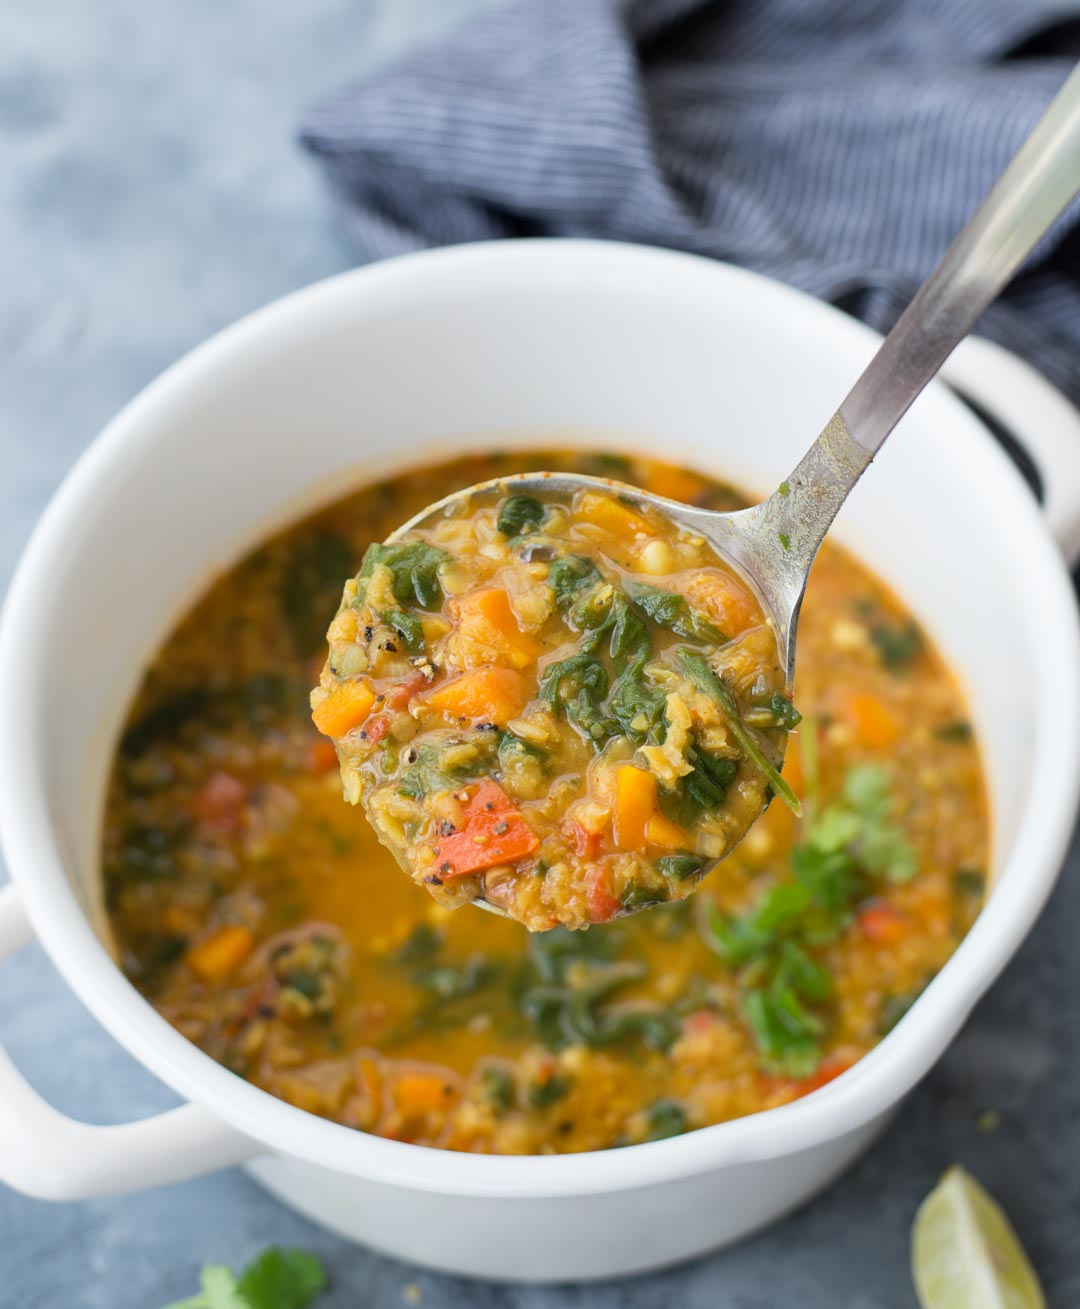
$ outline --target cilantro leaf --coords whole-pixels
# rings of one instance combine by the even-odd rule
[[[305,1309],[326,1285],[326,1277],[321,1262],[312,1254],[300,1250],[271,1247],[245,1269],[236,1286],[247,1309]]]

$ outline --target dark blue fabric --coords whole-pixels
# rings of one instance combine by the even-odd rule
[[[826,298],[882,329],[890,325],[1012,155],[1080,55],[1080,6],[1031,0],[641,0],[518,0],[483,13],[440,42],[310,110],[301,137],[323,167],[350,233],[369,258],[439,244],[521,235],[595,236],[673,246],[744,265]],[[979,330],[1026,356],[1080,402],[1080,211],[1075,207],[983,321]]]

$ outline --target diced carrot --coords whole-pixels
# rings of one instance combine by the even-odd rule
[[[618,492],[611,493],[589,492],[582,497],[581,506],[582,515],[614,535],[621,537],[640,535],[655,535],[657,529],[643,516],[618,498]]]
[[[661,814],[657,813],[650,817],[645,826],[645,837],[648,844],[672,849],[685,850],[693,847],[693,840],[684,828],[672,822]]]
[[[621,908],[620,902],[613,893],[610,869],[595,863],[586,874],[585,882],[587,914],[591,923],[604,923],[610,921],[617,916]]]
[[[670,848],[685,849],[694,844],[685,830],[667,819],[659,810],[657,780],[653,774],[632,765],[622,765],[615,770],[614,836],[616,845],[623,850],[639,850],[647,844]]]
[[[199,823],[225,834],[229,834],[238,830],[242,824],[249,795],[249,786],[226,771],[215,771],[187,805],[191,816]]]
[[[884,944],[896,943],[904,937],[910,929],[910,919],[905,912],[887,901],[875,901],[861,909],[857,917],[858,929],[871,941]]]
[[[204,981],[219,980],[229,975],[245,961],[251,953],[255,944],[253,935],[247,928],[237,925],[227,925],[190,947],[185,956],[188,966]]]
[[[337,739],[359,726],[367,719],[375,703],[376,693],[368,681],[349,681],[339,685],[313,710],[312,717],[317,729],[325,735]]]
[[[646,825],[656,812],[657,796],[657,784],[655,775],[631,765],[621,765],[615,771],[614,837],[616,845],[624,850],[639,850],[644,846],[646,838]]]
[[[327,739],[320,738],[312,743],[308,750],[307,761],[307,770],[316,775],[323,775],[332,771],[338,766],[338,759],[337,752],[333,742]]]
[[[492,655],[516,670],[526,668],[535,662],[540,652],[540,646],[533,637],[521,631],[519,622],[513,611],[507,592],[502,588],[490,587],[467,593],[456,601],[458,625],[462,635],[484,652],[488,663]]]
[[[465,805],[462,829],[443,838],[435,848],[435,876],[443,880],[514,862],[534,852],[540,844],[538,837],[515,809],[507,794],[492,779],[484,779]]]
[[[397,1108],[407,1117],[415,1117],[445,1109],[454,1103],[459,1093],[455,1079],[448,1071],[443,1073],[414,1071],[400,1074],[394,1083],[393,1094]]]
[[[487,666],[465,673],[444,684],[427,698],[427,702],[432,708],[459,718],[467,718],[503,724],[518,716],[529,700],[529,687],[521,674],[514,669]]]
[[[896,718],[880,698],[868,693],[857,693],[850,698],[847,704],[848,716],[859,743],[868,749],[886,749],[900,737],[901,727]]]
[[[704,609],[707,614],[726,635],[731,638],[763,621],[760,607],[749,589],[732,575],[719,569],[715,569],[700,574],[689,588],[691,601]]]

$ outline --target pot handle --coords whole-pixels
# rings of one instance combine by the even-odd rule
[[[999,345],[979,337],[968,337],[960,344],[941,370],[941,377],[960,394],[1000,422],[1030,456],[1041,478],[1043,510],[1050,530],[1071,568],[1080,562],[1080,411],[1035,368]]]
[[[263,1148],[195,1104],[187,1104],[136,1122],[114,1126],[89,1125],[67,1117],[41,1099],[0,1048],[0,1180],[18,1191],[45,1200],[76,1200],[138,1190],[191,1178],[253,1157]],[[28,943],[34,935],[14,885],[0,886],[0,959]]]

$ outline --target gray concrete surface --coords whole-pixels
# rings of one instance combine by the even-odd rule
[[[0,2],[0,589],[5,584],[34,520],[68,467],[104,422],[159,370],[207,335],[267,300],[350,265],[357,256],[339,240],[316,178],[292,140],[302,104],[478,6],[481,0],[43,0]],[[1006,1202],[1057,1307],[1080,1304],[1080,910],[1080,850],[1075,850],[1052,905],[1023,951],[878,1147],[814,1205],[740,1247],[675,1271],[630,1282],[562,1289],[491,1287],[426,1274],[352,1247],[306,1224],[235,1171],[140,1196],[55,1207],[0,1190],[0,1305],[23,1309],[156,1309],[193,1291],[202,1261],[242,1263],[271,1241],[306,1246],[324,1256],[336,1282],[325,1309],[392,1309],[415,1282],[428,1309],[554,1309],[555,1305],[597,1309],[907,1309],[915,1303],[908,1274],[908,1230],[915,1206],[943,1168],[960,1159]],[[0,966],[0,1039],[36,1086],[61,1109],[94,1122],[124,1121],[165,1107],[172,1096],[98,1029],[36,946]],[[975,1121],[988,1106],[1001,1114],[997,1132],[980,1131]]]

